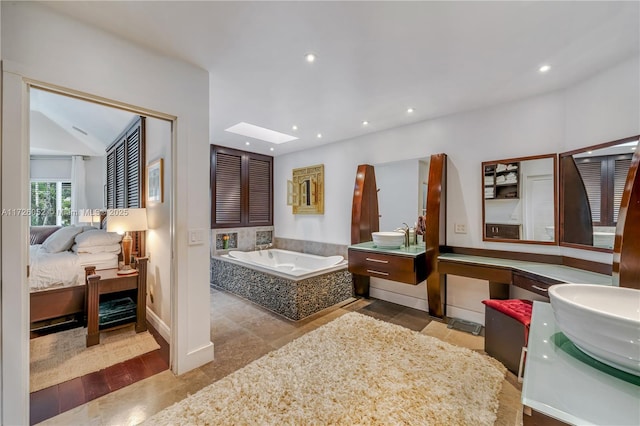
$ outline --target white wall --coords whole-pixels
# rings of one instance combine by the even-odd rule
[[[611,254],[549,246],[486,242],[482,241],[482,183],[481,162],[499,159],[563,152],[580,147],[614,140],[640,133],[640,65],[637,57],[612,67],[567,89],[491,107],[434,119],[304,151],[276,157],[274,164],[274,188],[275,236],[349,245],[352,194],[357,164],[372,164],[427,156],[441,152],[448,154],[447,211],[447,245],[454,246],[558,254],[607,263],[613,262]],[[286,182],[293,168],[320,163],[325,164],[325,214],[321,216],[294,216],[286,205]],[[465,302],[456,294],[449,298],[467,309],[480,301]],[[467,234],[457,234],[453,231],[455,223],[466,224]]]
[[[173,259],[175,284],[172,290],[173,317],[172,338],[173,371],[183,373],[213,359],[213,345],[210,341],[209,302],[209,244],[207,238],[199,245],[188,245],[188,230],[195,229],[206,230],[209,225],[208,190],[209,174],[209,78],[207,72],[186,63],[164,57],[137,47],[121,39],[58,14],[44,6],[29,2],[2,2],[3,115],[3,207],[27,208],[28,202],[27,191],[19,185],[7,185],[8,178],[13,182],[28,182],[28,161],[27,114],[27,101],[24,78],[75,90],[152,111],[157,111],[177,117],[173,150],[174,194],[173,212],[175,228],[171,230],[174,243]],[[27,329],[28,297],[24,274],[26,264],[27,236],[26,217],[2,218],[2,265],[12,264],[12,268],[2,268],[2,324],[13,324],[2,329],[2,346],[13,348],[13,355],[3,352],[2,367],[2,388],[12,390],[2,394],[3,402],[2,422],[6,424],[26,424],[28,420],[28,338]]]
[[[104,189],[106,172],[105,171],[105,157],[92,156],[85,160],[85,172],[86,192],[87,206],[91,209],[102,209],[107,207],[104,198]]]
[[[147,317],[168,342],[171,325],[171,303],[170,271],[166,267],[171,261],[170,214],[171,192],[166,189],[171,187],[171,177],[172,173],[171,160],[171,122],[152,118],[147,118],[146,123],[146,161],[147,165],[159,159],[163,159],[164,193],[164,202],[160,203],[155,202],[146,204],[149,229],[147,236],[148,275],[147,286],[148,290],[147,307],[151,312]]]

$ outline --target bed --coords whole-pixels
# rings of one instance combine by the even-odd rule
[[[117,268],[121,236],[91,227],[72,226],[49,230],[36,230],[35,233],[49,234],[43,242],[41,238],[34,238],[34,231],[31,232],[31,242],[35,243],[30,246],[30,269],[28,278],[30,290],[30,321],[32,330],[56,319],[75,317],[83,321],[86,316],[86,266],[95,266],[95,270]]]

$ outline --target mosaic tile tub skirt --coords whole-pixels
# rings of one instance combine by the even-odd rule
[[[211,260],[211,284],[249,300],[267,309],[293,320],[299,320],[341,302],[353,297],[352,275],[346,269],[332,272],[296,281],[276,276],[214,257]]]

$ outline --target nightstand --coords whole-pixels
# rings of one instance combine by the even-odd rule
[[[100,332],[135,322],[135,328],[136,332],[146,331],[146,284],[147,258],[138,258],[137,263],[137,272],[125,275],[119,275],[117,268],[97,271],[91,266],[85,268],[86,283],[87,287],[86,292],[87,336],[86,341],[87,347],[98,344],[100,340]],[[125,316],[119,320],[116,316],[115,321],[100,324],[100,299],[102,295],[117,296],[117,293],[130,294],[135,298],[135,315]],[[112,297],[112,305],[117,304],[118,300]]]

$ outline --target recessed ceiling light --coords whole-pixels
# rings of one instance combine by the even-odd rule
[[[292,130],[296,131],[297,129],[298,131],[298,126],[297,125],[293,125],[292,128]]]
[[[412,113],[414,112],[414,108],[410,107],[407,109],[407,113],[411,114]]]
[[[245,145],[249,146],[251,144],[249,143],[251,142],[247,141],[246,140]]]
[[[366,120],[364,120],[362,123],[363,126],[366,126],[370,123]]]
[[[271,146],[270,151],[274,151],[275,149],[276,148],[272,147]]]
[[[321,133],[318,133],[317,136],[317,138],[322,138],[323,137]]]
[[[546,65],[542,65],[539,69],[539,72],[544,73],[548,72],[551,68],[551,66],[547,64],[544,64]]]
[[[297,137],[289,135],[244,122],[241,122],[224,130],[226,131],[248,137],[261,140],[272,143],[279,144],[299,139]]]
[[[587,151],[587,154],[592,154],[592,151]]]
[[[315,54],[310,52],[305,54],[305,59],[308,63],[312,63],[315,62],[316,58],[317,58]]]

